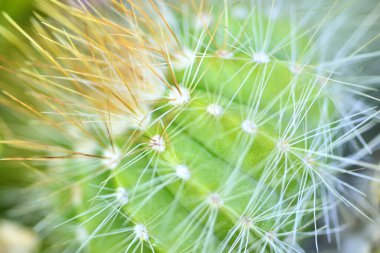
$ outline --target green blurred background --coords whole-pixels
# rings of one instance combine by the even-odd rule
[[[17,189],[19,186],[27,184],[27,177],[25,177],[25,170],[17,163],[6,162],[2,161],[0,164],[0,253],[31,253],[38,252],[38,239],[32,229],[26,227],[28,224],[23,225],[15,221],[11,221],[8,212],[17,203],[15,199],[17,195],[10,196],[6,193]],[[34,0],[0,0],[0,28],[2,31],[10,29],[12,27],[2,14],[5,12],[23,28],[29,30],[31,17],[33,13]],[[6,135],[11,132],[3,122],[14,122],[19,120],[16,116],[11,113],[0,103],[0,141]],[[0,36],[0,67],[2,61],[6,61],[18,52],[7,39]],[[3,86],[12,86],[12,82],[11,75],[0,69],[0,88]],[[0,157],[4,157],[13,150],[5,149],[0,143]]]
[[[0,28],[2,31],[11,29],[11,26],[5,18],[3,14],[5,12],[24,29],[29,30],[31,17],[33,13],[34,0],[0,0]],[[22,171],[23,169],[15,163],[5,162],[0,162],[0,189],[19,185],[25,181]],[[9,127],[5,126],[4,122],[13,122],[18,121],[17,116],[11,113],[0,103],[0,141],[6,135],[10,133]],[[18,52],[7,39],[0,36],[0,67],[1,65],[1,61],[6,61],[14,56]],[[3,86],[12,86],[12,79],[10,74],[0,68],[0,88]],[[6,149],[0,144],[0,156],[3,156],[11,150]],[[0,217],[3,212],[6,211],[6,206],[2,205],[0,200]],[[0,99],[2,99],[1,95]]]
[[[9,15],[18,23],[23,27],[27,27],[30,22],[30,18],[33,12],[34,0],[0,0],[0,12],[5,12]],[[9,44],[6,40],[0,37],[0,53],[3,54],[8,52],[11,53],[12,49]],[[7,28],[9,24],[1,14],[0,21],[0,26]]]

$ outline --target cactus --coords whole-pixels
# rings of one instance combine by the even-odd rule
[[[378,167],[361,159],[378,145],[378,138],[366,144],[361,134],[375,125],[379,109],[366,104],[366,100],[379,100],[365,93],[369,88],[339,74],[343,64],[370,57],[348,43],[329,62],[325,56],[332,53],[324,48],[329,32],[319,34],[324,20],[312,26],[307,18],[297,20],[293,8],[286,9],[285,3],[268,6],[261,2],[202,1],[198,4],[144,1],[114,2],[110,10],[103,11],[88,3],[79,3],[73,7],[53,0],[37,4],[40,11],[49,14],[48,22],[34,22],[34,29],[43,39],[29,36],[8,16],[3,14],[19,33],[29,38],[29,44],[16,43],[27,61],[4,63],[3,68],[17,73],[20,86],[9,87],[3,91],[5,104],[14,106],[30,120],[20,129],[14,129],[15,135],[23,137],[23,141],[7,139],[1,143],[17,147],[22,155],[1,158],[5,160],[33,161],[23,165],[36,173],[36,179],[24,198],[33,200],[21,206],[21,210],[42,209],[47,218],[36,227],[47,239],[46,252],[64,251],[55,245],[65,245],[65,252],[302,252],[301,242],[312,236],[318,250],[320,235],[339,237],[338,208],[345,205],[363,215],[368,216],[348,193],[356,189],[340,177],[344,174],[373,181],[378,179],[350,169],[350,165],[376,171]],[[324,19],[331,18],[329,11]],[[35,19],[47,19],[38,15]]]

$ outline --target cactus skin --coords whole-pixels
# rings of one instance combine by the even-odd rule
[[[72,234],[76,234],[75,242],[68,246],[67,252],[303,252],[298,244],[306,235],[331,234],[332,225],[328,219],[321,229],[316,222],[322,216],[333,215],[339,202],[357,208],[337,188],[347,186],[336,177],[346,169],[341,164],[358,165],[372,169],[374,165],[346,158],[341,155],[342,146],[355,141],[361,131],[361,122],[370,122],[376,113],[362,115],[360,121],[350,115],[343,115],[338,111],[330,86],[336,87],[340,93],[345,91],[332,76],[334,71],[318,72],[318,46],[310,32],[304,31],[285,17],[274,20],[271,13],[267,17],[260,3],[247,19],[241,20],[234,16],[234,4],[225,9],[223,4],[209,1],[197,11],[185,13],[169,6],[149,4],[140,7],[134,3],[125,6],[115,2],[115,10],[127,10],[129,23],[124,27],[101,18],[90,12],[83,13],[51,0],[53,7],[43,2],[39,8],[52,11],[58,22],[67,22],[62,12],[72,11],[74,16],[84,15],[83,23],[64,23],[69,31],[59,30],[59,46],[45,42],[54,49],[38,52],[57,65],[50,68],[37,65],[34,70],[24,72],[24,78],[32,76],[31,90],[39,94],[29,103],[39,111],[41,134],[26,138],[51,145],[51,148],[18,143],[14,145],[38,147],[50,157],[62,157],[46,164],[48,179],[37,181],[37,194],[47,201],[64,239],[56,243],[72,239]],[[151,16],[158,8],[167,20],[144,20],[144,13]],[[88,25],[97,36],[77,38],[77,34]],[[47,120],[41,113],[48,111],[57,114],[49,118],[51,126],[44,126]],[[293,46],[305,54],[297,56],[292,50]],[[70,56],[82,60],[80,64],[70,61]],[[72,128],[56,126],[66,121]],[[60,81],[53,81],[48,77],[65,77]],[[9,92],[5,94],[12,100],[18,102]],[[130,14],[133,10],[141,14],[136,17]],[[296,57],[297,61],[288,61],[288,56]],[[47,101],[40,101],[39,97],[48,97]],[[46,36],[40,26],[35,28]],[[73,55],[65,55],[64,50],[70,51]],[[60,63],[62,54],[68,57]],[[53,246],[45,252],[55,252]],[[116,37],[126,32],[129,36]]]

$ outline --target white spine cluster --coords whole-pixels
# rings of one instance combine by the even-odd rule
[[[211,104],[207,106],[207,113],[215,117],[221,117],[223,115],[224,111],[223,107],[221,105],[217,104]]]
[[[172,88],[174,89],[170,90],[168,101],[169,99],[169,104],[173,105],[174,106],[181,106],[186,104],[189,103],[191,97],[190,96],[190,91],[187,89],[183,87],[179,87],[178,89],[176,88]]]
[[[165,151],[165,147],[166,149],[164,138],[160,135],[156,135],[152,137],[149,142],[149,146],[152,150],[160,153]]]

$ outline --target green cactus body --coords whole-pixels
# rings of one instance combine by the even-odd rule
[[[126,202],[123,209],[127,217],[134,223],[135,238],[131,238],[131,246],[135,240],[142,241],[147,251],[172,252],[192,252],[241,251],[240,247],[252,247],[248,242],[268,238],[276,233],[287,233],[293,229],[292,222],[297,215],[310,217],[311,213],[296,214],[294,210],[298,198],[302,197],[302,189],[307,189],[311,182],[305,171],[304,157],[298,157],[290,152],[291,144],[281,136],[280,122],[286,126],[293,120],[295,124],[308,121],[308,131],[319,124],[319,85],[310,73],[305,72],[297,75],[291,72],[290,66],[275,59],[262,63],[242,55],[235,56],[238,60],[221,58],[217,56],[197,57],[191,66],[193,70],[175,70],[175,77],[171,80],[172,86],[168,91],[165,99],[156,103],[152,113],[152,124],[146,129],[131,130],[117,137],[114,149],[124,150],[111,152],[116,158],[110,177],[106,180],[115,191],[125,189]],[[246,233],[243,240],[231,232],[237,227]],[[297,106],[302,119],[294,119],[294,108]],[[290,109],[281,110],[288,99],[295,99],[289,104]],[[294,147],[304,148],[303,143]],[[284,220],[279,224],[280,217]]]
[[[33,45],[54,67],[45,67],[46,63],[34,66],[33,70],[24,70],[24,78],[31,78],[31,93],[37,93],[29,106],[8,95],[11,99],[38,116],[42,123],[35,140],[54,144],[46,160],[57,157],[48,166],[50,184],[46,189],[63,228],[72,223],[73,229],[63,229],[70,241],[76,232],[76,241],[65,252],[113,253],[126,252],[240,252],[303,252],[298,245],[306,234],[331,233],[328,223],[326,232],[317,226],[317,220],[328,213],[337,199],[352,207],[334,186],[348,186],[335,177],[348,164],[370,165],[342,158],[340,146],[357,137],[357,120],[341,114],[328,87],[337,84],[330,80],[333,72],[318,67],[319,45],[315,40],[317,26],[306,29],[303,24],[294,24],[291,16],[272,18],[272,12],[266,15],[260,0],[243,18],[234,12],[235,4],[205,1],[211,5],[193,12],[175,6],[142,1],[140,5],[114,2],[115,10],[123,10],[129,18],[111,23],[93,8],[84,15],[78,9],[52,0],[38,6],[43,12],[51,11],[60,23],[66,24],[67,30],[48,26],[58,42],[48,39],[46,47]],[[68,20],[64,13],[70,9],[81,22],[77,25]],[[81,34],[81,30],[99,32],[99,38]],[[51,35],[35,23],[36,30],[46,38]],[[53,122],[49,128],[45,126],[46,117]],[[62,131],[62,121],[72,126]],[[148,19],[156,12],[162,14],[156,19]],[[55,112],[50,118],[41,112]],[[346,134],[341,132],[348,126],[352,127]]]

